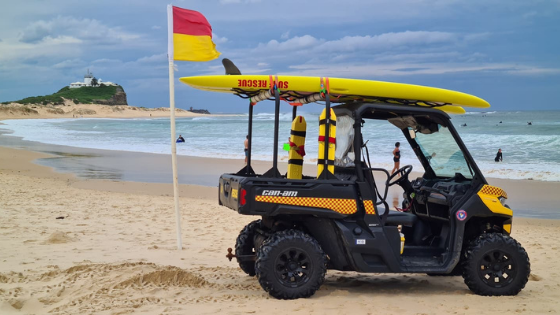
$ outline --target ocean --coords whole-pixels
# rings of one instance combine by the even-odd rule
[[[469,112],[464,115],[452,115],[452,121],[482,171],[486,177],[514,179],[529,179],[547,181],[560,181],[560,111],[518,111],[504,112],[493,111],[489,112]],[[42,143],[86,148],[162,154],[170,154],[170,142],[169,119],[110,119],[74,118],[70,119],[39,119],[5,120],[0,128],[5,129],[8,135]],[[187,142],[177,144],[177,154],[182,155],[231,159],[244,159],[243,142],[247,133],[248,116],[244,114],[187,118],[178,118],[176,124],[177,136],[182,135]],[[422,167],[407,144],[404,136],[388,122],[368,120],[364,128],[364,141],[369,139],[368,146],[373,166],[393,169],[392,152],[395,142],[401,141],[401,165],[412,164],[415,171],[422,171]],[[274,120],[272,113],[259,113],[254,116],[253,143],[253,159],[272,161]],[[308,124],[305,163],[315,163],[317,155],[318,114],[301,112]],[[287,160],[288,153],[282,150],[282,142],[287,142],[290,133],[291,113],[281,113],[279,160]],[[501,147],[503,154],[503,162],[494,162],[495,154]]]

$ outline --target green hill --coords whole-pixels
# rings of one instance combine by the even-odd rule
[[[61,89],[57,92],[50,95],[29,97],[14,102],[14,103],[27,104],[63,104],[63,98],[66,99],[72,100],[76,103],[90,104],[123,105],[127,105],[125,93],[121,86],[106,86],[102,85],[97,87],[84,87],[71,89],[67,86]],[[10,102],[4,102],[3,104],[12,103]]]

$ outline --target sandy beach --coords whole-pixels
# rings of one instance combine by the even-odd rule
[[[514,219],[513,236],[523,244],[531,257],[532,275],[525,289],[516,297],[481,297],[470,292],[459,277],[430,277],[426,275],[372,274],[343,273],[329,270],[324,286],[311,298],[292,301],[279,301],[269,297],[260,287],[256,279],[244,275],[235,262],[228,262],[225,256],[227,248],[233,246],[239,230],[252,219],[217,205],[215,187],[181,185],[183,250],[177,250],[171,185],[100,180],[81,180],[70,174],[55,173],[52,169],[32,163],[35,159],[45,157],[42,153],[0,147],[0,249],[0,313],[5,314],[123,314],[134,313],[157,314],[207,314],[224,313],[233,314],[256,313],[337,314],[350,312],[358,314],[407,314],[554,313],[560,311],[560,275],[554,259],[560,252],[556,240],[560,235],[560,220]],[[510,196],[523,193],[524,185],[512,181],[508,190]],[[239,161],[229,161],[231,168]]]
[[[174,208],[168,155],[86,149],[41,144],[1,135],[4,146],[0,148],[0,314],[125,314],[134,313],[157,314],[237,314],[254,313],[337,314],[351,312],[357,314],[406,314],[555,313],[560,311],[560,276],[554,259],[560,252],[555,240],[560,236],[560,221],[526,218],[532,217],[555,217],[560,183],[523,180],[488,179],[491,184],[504,188],[510,197],[509,203],[515,211],[513,235],[527,250],[531,259],[532,273],[526,288],[516,297],[481,297],[470,292],[460,277],[431,277],[426,275],[378,274],[363,274],[329,271],[324,285],[312,298],[279,302],[263,291],[254,277],[248,277],[232,262],[225,259],[226,249],[233,246],[240,229],[255,218],[240,215],[217,204],[217,178],[221,173],[238,171],[244,161],[178,156],[183,249],[177,251]],[[126,108],[121,111],[101,105],[79,105],[96,111],[95,117],[117,117],[122,118],[167,116],[169,112]],[[23,117],[5,111],[0,114],[0,119],[25,118],[59,118],[71,116],[77,109],[71,104],[64,115],[44,112]],[[253,166],[260,174],[270,167],[270,162],[254,161]],[[390,189],[388,197],[394,204],[399,204],[401,191]],[[303,173],[313,173],[315,166],[306,164]],[[103,176],[79,173],[80,168]],[[286,164],[281,161],[280,171],[285,172]],[[181,115],[198,115],[182,111]]]
[[[25,105],[14,103],[4,105],[0,104],[0,120],[7,119],[37,119],[60,118],[118,118],[169,117],[170,110],[168,107],[154,108],[150,108],[121,105],[109,106],[111,105],[85,104],[75,104],[70,100],[65,100],[63,105]],[[203,114],[195,113],[182,109],[176,109],[176,117],[189,117],[206,116]]]

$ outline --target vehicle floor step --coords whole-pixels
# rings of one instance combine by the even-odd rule
[[[442,265],[441,259],[438,257],[413,256],[403,256],[402,259],[402,264],[405,266],[416,266],[414,267],[426,266],[433,267]]]

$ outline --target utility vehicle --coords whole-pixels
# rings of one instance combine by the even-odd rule
[[[480,296],[517,295],[526,285],[530,272],[529,258],[523,247],[511,237],[513,212],[505,203],[507,195],[503,189],[489,185],[454,127],[448,114],[438,108],[446,103],[393,98],[353,98],[336,106],[331,107],[332,94],[327,91],[318,96],[303,95],[309,101],[322,100],[328,114],[331,108],[336,115],[336,154],[334,173],[325,167],[319,176],[304,176],[300,179],[289,179],[278,170],[278,144],[280,98],[294,100],[294,95],[278,89],[272,79],[270,91],[261,91],[275,101],[275,120],[272,169],[263,174],[256,174],[251,167],[251,151],[253,104],[249,105],[249,156],[247,166],[236,173],[224,174],[219,178],[219,204],[245,215],[260,217],[243,228],[237,238],[234,253],[229,249],[228,259],[235,258],[244,272],[250,276],[256,276],[263,289],[278,300],[311,297],[322,284],[328,269],[366,273],[425,273],[431,275],[462,275],[468,288]],[[362,135],[362,128],[375,120],[389,121],[396,133],[402,133],[423,167],[422,177],[408,179],[413,167],[406,165],[391,175],[384,169],[371,167],[366,142]],[[398,185],[404,190],[403,212],[391,210],[386,200],[388,187]],[[374,174],[386,182],[382,190],[376,184]],[[235,93],[248,98],[251,94],[240,89]],[[293,106],[293,118],[297,118],[297,106]]]

